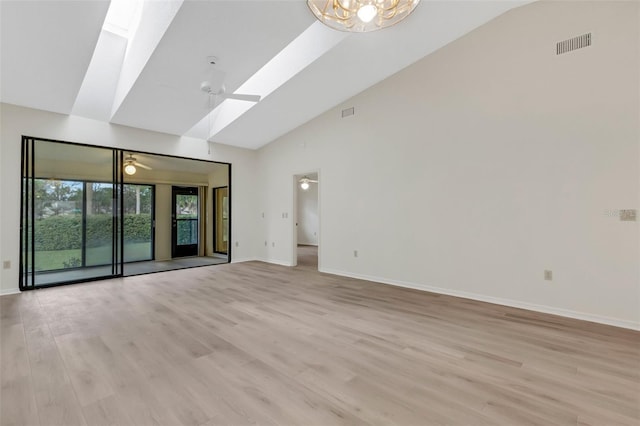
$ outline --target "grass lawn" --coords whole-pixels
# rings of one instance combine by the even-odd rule
[[[41,271],[61,269],[65,269],[65,262],[74,266],[80,266],[81,258],[81,249],[72,249],[70,250],[40,251],[35,251],[35,261],[36,271]],[[124,248],[125,261],[150,260],[151,254],[151,242],[143,242],[141,243],[125,243]],[[101,246],[103,247],[88,248],[86,262],[88,266],[102,265],[111,263],[111,246]],[[74,258],[78,260],[74,263]]]

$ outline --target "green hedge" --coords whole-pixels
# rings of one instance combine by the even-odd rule
[[[44,219],[37,220],[35,224],[35,250],[41,251],[79,249],[82,245],[82,215],[72,216],[54,216]],[[87,216],[87,247],[97,247],[110,244],[112,237],[112,216],[107,214]],[[151,218],[150,214],[132,214],[124,216],[125,242],[144,242],[150,240]]]
[[[35,250],[38,251],[77,249],[81,248],[82,236],[82,218],[79,214],[72,216],[54,216],[44,219],[35,220]]]
[[[151,214],[125,214],[124,219],[125,241],[130,243],[139,242],[146,242],[151,240]]]

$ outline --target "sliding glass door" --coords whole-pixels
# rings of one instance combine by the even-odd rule
[[[174,257],[178,266],[191,262],[182,257],[211,257],[219,260],[225,252],[227,261],[231,259],[230,212],[231,165],[151,154],[136,153],[136,157],[130,152],[115,148],[86,145],[23,136],[22,140],[19,285],[21,290],[123,276],[125,263],[137,262],[135,271],[154,271],[157,264],[146,264],[158,257],[164,261]],[[124,166],[131,162],[130,158],[138,158],[137,171],[124,175]],[[209,201],[210,188],[215,188],[213,202]],[[159,227],[156,234],[156,211]]]
[[[118,171],[122,162],[121,154],[111,149],[76,145],[30,138],[23,138],[21,233],[20,289],[25,289],[122,275],[122,245],[119,237],[122,227],[122,210],[121,175]]]

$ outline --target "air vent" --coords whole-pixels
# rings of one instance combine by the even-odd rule
[[[343,109],[342,112],[342,118],[345,118],[354,115],[355,111],[354,112],[354,107],[350,107],[352,108]]]
[[[586,47],[591,46],[592,36],[591,32],[586,34],[569,39],[556,43],[556,54],[558,55],[566,53],[582,48]]]

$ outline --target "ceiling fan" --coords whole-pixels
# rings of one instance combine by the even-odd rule
[[[307,177],[308,176],[303,176],[299,181],[301,189],[305,190],[305,191],[309,189],[310,185],[308,184],[313,183],[318,183],[318,180],[313,180]]]
[[[223,99],[232,99],[246,101],[255,102],[259,102],[262,96],[258,95],[242,94],[227,93],[223,83],[217,91],[213,90],[211,83],[208,81],[203,81],[200,86],[201,90],[211,96]]]
[[[262,96],[258,95],[244,94],[227,93],[224,83],[226,72],[216,68],[219,60],[216,56],[208,56],[206,61],[209,75],[207,79],[201,83],[200,88],[201,90],[209,95],[209,109],[212,109],[216,106],[217,102],[211,102],[212,98],[216,101],[216,98],[221,100],[230,99],[253,102],[259,102]]]
[[[140,167],[140,168],[148,170],[152,170],[152,167],[146,165],[137,161],[131,152],[129,155],[123,159],[123,167],[125,174],[132,175],[136,173],[136,167]]]

